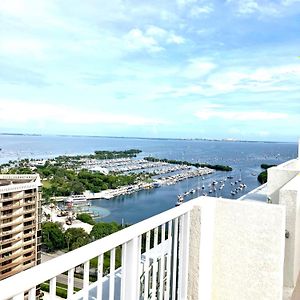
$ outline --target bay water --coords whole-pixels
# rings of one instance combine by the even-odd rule
[[[297,143],[253,142],[225,141],[158,139],[99,137],[73,136],[41,136],[19,135],[0,135],[0,163],[26,158],[49,158],[61,155],[89,154],[97,150],[124,150],[133,148],[143,150],[137,157],[153,156],[155,157],[213,164],[230,165],[234,170],[230,172],[219,172],[206,176],[203,181],[201,177],[188,179],[173,185],[142,191],[129,195],[117,197],[110,200],[93,200],[90,209],[102,216],[98,221],[112,221],[130,223],[135,223],[173,207],[177,200],[177,195],[192,189],[197,189],[196,193],[188,195],[184,200],[188,200],[202,194],[204,192],[208,193],[208,184],[214,180],[218,181],[227,179],[226,184],[222,190],[217,189],[213,196],[235,199],[250,191],[258,186],[257,175],[262,171],[260,167],[261,163],[272,164],[278,164],[297,157]],[[229,193],[232,189],[230,182],[240,179],[248,187],[234,196]],[[205,190],[197,190],[203,186],[205,186]],[[233,176],[232,180],[226,177]]]

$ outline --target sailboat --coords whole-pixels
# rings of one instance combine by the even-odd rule
[[[182,195],[178,195],[177,197],[178,199],[176,203],[175,202],[175,206],[177,206],[181,205],[184,201],[184,197]]]
[[[241,172],[241,168],[240,171],[240,177],[238,181],[241,182],[242,181]]]

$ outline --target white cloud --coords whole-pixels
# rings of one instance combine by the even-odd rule
[[[238,91],[246,91],[251,93],[264,92],[285,92],[298,91],[299,87],[297,83],[300,81],[300,65],[285,65],[273,67],[263,67],[255,69],[243,69],[243,71],[233,70],[223,70],[214,63],[203,59],[192,59],[184,69],[175,70],[169,76],[176,76],[176,72],[180,76],[188,80],[188,82],[175,86],[170,85],[169,89],[164,91],[165,96],[174,97],[183,97],[195,95],[212,96],[234,93]]]
[[[300,0],[282,0],[281,3],[285,6],[287,6],[292,5],[296,3],[300,3]]]
[[[154,37],[162,39],[166,37],[168,33],[167,32],[167,31],[159,27],[151,25],[151,26],[148,27],[145,31],[145,35]]]
[[[191,7],[190,11],[189,12],[189,13],[191,17],[197,17],[201,15],[204,15],[212,13],[214,10],[212,6],[210,5],[207,5],[203,6],[195,6]]]
[[[136,51],[145,50],[153,53],[163,51],[166,44],[182,44],[186,41],[184,38],[176,34],[172,31],[168,31],[162,28],[151,25],[153,26],[148,26],[146,30],[142,31],[141,29],[135,28],[129,31],[124,37],[125,44],[127,49]]]
[[[185,39],[181,36],[178,35],[171,31],[168,31],[159,27],[151,25],[145,31],[145,35],[149,37],[155,38],[156,42],[166,43],[173,44],[180,44],[184,43]]]
[[[167,41],[166,39],[167,43],[172,44],[182,44],[186,41],[185,40],[182,36],[177,35],[173,33],[170,33],[168,36]]]
[[[223,106],[222,110],[220,106],[214,107],[209,105],[204,107],[195,113],[195,116],[202,120],[207,120],[212,118],[217,119],[231,120],[240,121],[263,121],[270,120],[287,119],[288,115],[284,113],[269,112],[263,111],[233,111],[227,110]]]
[[[256,0],[227,0],[227,4],[228,3],[234,6],[238,14],[243,15],[248,15],[258,13],[262,15],[275,16],[281,15],[280,14],[280,6],[270,1],[263,2]]]
[[[255,12],[259,10],[259,6],[257,2],[253,0],[243,0],[238,2],[238,9],[239,13],[244,14],[250,14]]]
[[[182,73],[183,76],[190,79],[196,79],[205,76],[217,67],[215,63],[211,62],[211,61],[200,58],[194,58],[196,59],[191,59],[188,64],[185,68]]]
[[[31,0],[1,0],[0,3],[0,12],[4,13],[8,15],[20,18],[27,17],[25,16],[31,17],[43,14],[53,5],[47,1]]]
[[[44,56],[44,52],[47,46],[46,45],[43,41],[37,39],[29,38],[1,38],[0,43],[0,53],[11,55],[31,56],[40,57]]]
[[[140,29],[134,29],[130,30],[125,36],[124,39],[126,48],[133,51],[146,50],[150,52],[159,52],[164,50],[164,48],[160,46],[154,37],[145,35]]]
[[[270,67],[262,67],[255,69],[250,69],[241,71],[225,70],[211,75],[206,82],[207,86],[212,90],[207,90],[208,93],[216,94],[233,92],[237,90],[247,90],[251,92],[266,91],[284,91],[293,89],[294,90],[298,88],[293,82],[296,82],[300,80],[300,64],[296,64],[294,65],[285,65]],[[292,87],[288,82],[292,82]]]
[[[205,92],[204,88],[198,85],[190,85],[185,87],[179,88],[178,88],[171,89],[168,91],[171,96],[176,97],[184,97],[188,95],[195,94],[204,94]]]
[[[198,0],[178,0],[176,1],[178,6],[181,7],[182,7],[192,4],[197,3]]]
[[[22,124],[24,125],[30,122],[39,123],[43,122],[56,123],[64,125],[70,125],[74,124],[81,125],[111,124],[124,125],[143,125],[145,126],[166,124],[166,122],[161,120],[134,115],[126,114],[115,114],[103,111],[99,112],[96,112],[92,110],[84,110],[70,107],[65,105],[55,105],[48,103],[29,103],[25,101],[0,99],[0,122],[8,124]]]

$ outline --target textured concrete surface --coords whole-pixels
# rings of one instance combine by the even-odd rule
[[[239,198],[237,199],[242,201],[246,200],[250,200],[263,202],[267,202],[267,186],[268,185],[264,184],[255,189],[250,192]]]
[[[214,244],[212,300],[244,300],[257,299],[282,300],[282,295],[283,270],[284,256],[285,208],[278,205],[265,204],[257,202],[236,202],[223,200],[217,202],[215,217]]]
[[[294,288],[296,284],[300,269],[300,175],[298,175],[283,187],[280,191],[280,203],[286,207],[286,229],[288,232],[289,236],[286,240],[285,249],[285,256],[284,279],[284,286]]]
[[[277,204],[279,203],[279,192],[281,188],[296,176],[297,176],[300,170],[300,163],[299,159],[296,159],[289,161],[280,165],[279,166],[270,168],[267,170],[268,174],[268,182],[267,186],[268,190],[268,196],[271,197],[272,203]]]
[[[192,300],[197,298],[198,293],[199,295],[199,287],[198,280],[200,257],[200,253],[199,249],[200,249],[201,225],[201,207],[196,207],[191,211],[190,220],[191,224],[190,229],[190,240],[189,247],[190,251],[189,260],[188,288],[188,299]]]

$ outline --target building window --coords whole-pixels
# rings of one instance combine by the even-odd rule
[[[3,256],[0,257],[5,258],[6,258],[10,256],[11,254],[12,256],[12,251],[8,251],[10,252],[7,252],[1,255]]]
[[[29,253],[24,254],[24,257],[28,257],[32,255],[34,253],[30,252],[27,252]]]
[[[12,246],[12,243],[7,243],[9,244],[2,245],[2,249],[4,249],[8,248]]]
[[[27,221],[29,222],[24,222],[24,226],[28,226],[33,224],[32,221]]]
[[[4,262],[0,265],[3,266],[13,263],[12,262],[12,260],[8,260]]]
[[[26,229],[25,231],[24,229],[24,233],[23,231],[24,235],[25,235],[32,232],[32,229]]]
[[[11,268],[9,268],[7,269],[2,271],[1,273],[3,274],[7,273],[11,271]]]
[[[8,240],[12,238],[12,235],[11,234],[3,237],[2,236],[2,241],[4,241]]]
[[[30,241],[32,238],[30,237],[26,237],[24,240],[24,242]]]
[[[5,198],[11,198],[12,197],[12,193],[4,193],[3,196]]]
[[[7,210],[3,212],[2,211],[2,216],[4,216],[12,214],[13,210],[12,209],[8,209],[10,210]]]
[[[12,218],[8,218],[2,221],[3,223],[4,224],[12,222]]]
[[[1,230],[4,232],[6,232],[12,230],[12,226],[8,226],[6,227],[5,227]]]

